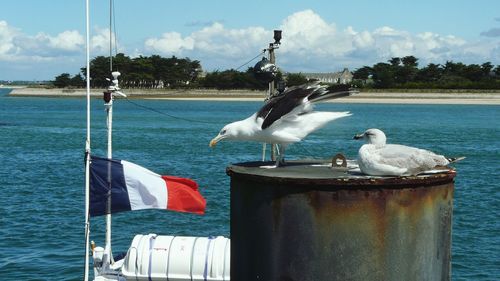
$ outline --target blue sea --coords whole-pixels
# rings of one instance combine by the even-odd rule
[[[46,98],[8,97],[8,90],[0,89],[0,280],[82,280],[84,261],[84,152],[86,133],[85,98]],[[355,115],[337,121],[312,134],[301,143],[290,146],[287,152],[287,158],[327,158],[340,152],[353,159],[361,143],[351,140],[354,134],[375,127],[385,131],[389,142],[416,146],[451,156],[467,156],[465,160],[456,164],[457,174],[455,185],[452,248],[452,280],[500,280],[500,106],[478,105],[405,105],[383,104],[341,104],[330,103],[318,105],[319,110],[350,111]],[[154,210],[120,213],[113,216],[113,253],[126,251],[135,234],[191,235],[196,236],[223,235],[229,237],[229,178],[225,173],[226,166],[232,163],[259,160],[261,156],[261,144],[240,142],[222,142],[214,150],[208,147],[209,142],[225,123],[249,116],[260,106],[258,102],[137,100],[131,102],[121,99],[114,102],[113,145],[113,156],[142,165],[158,173],[193,178],[200,184],[202,193],[208,201],[205,216]],[[103,103],[100,99],[92,99],[91,141],[92,154],[106,156],[106,121]],[[91,240],[102,246],[104,241],[104,217],[91,219]]]

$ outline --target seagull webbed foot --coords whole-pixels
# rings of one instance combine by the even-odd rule
[[[277,154],[276,161],[276,167],[281,167],[285,166],[285,161],[284,156],[285,158],[285,153],[286,145],[281,144],[276,144],[276,150]]]
[[[276,161],[276,167],[281,167],[285,166],[285,163],[284,154],[281,153],[277,156]]]

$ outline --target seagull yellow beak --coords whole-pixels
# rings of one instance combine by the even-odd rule
[[[209,147],[213,148],[222,138],[219,134],[218,136],[212,139],[209,144]]]
[[[356,140],[363,139],[364,138],[364,134],[357,134],[352,138]]]
[[[213,148],[217,143],[218,142],[216,138],[215,138],[211,140],[209,144],[209,147]]]

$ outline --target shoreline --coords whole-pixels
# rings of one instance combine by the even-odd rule
[[[377,103],[381,104],[385,103],[390,104],[445,104],[494,105],[500,105],[500,92],[476,93],[442,93],[438,92],[430,93],[413,93],[379,92],[362,92],[353,96],[337,99],[329,102],[342,103]],[[130,99],[183,100],[190,100],[231,101],[262,101],[266,96],[266,91],[236,90],[226,90],[222,91],[216,90],[153,90],[131,89],[123,89]],[[84,97],[86,93],[85,89],[53,89],[31,88],[15,88],[8,94],[9,96],[24,97]],[[96,98],[101,97],[103,90],[95,89],[91,89],[91,96]]]

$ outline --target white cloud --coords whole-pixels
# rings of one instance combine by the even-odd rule
[[[85,44],[83,36],[76,30],[70,31],[65,31],[61,33],[54,37],[49,37],[49,46],[55,49],[70,51],[80,51]]]
[[[308,10],[294,14],[283,21],[283,37],[288,39],[287,34],[293,34],[293,43],[300,42],[299,44],[290,44],[286,49],[286,62],[290,62],[293,71],[307,70],[324,71],[346,67],[356,68],[362,65],[370,65],[377,62],[383,62],[393,57],[400,57],[412,55],[420,59],[420,65],[425,65],[431,62],[442,63],[447,60],[461,61],[465,63],[481,63],[489,60],[496,64],[500,63],[499,58],[495,55],[498,51],[499,40],[483,40],[475,42],[469,42],[453,35],[442,35],[430,32],[416,34],[386,26],[376,28],[372,31],[357,31],[350,26],[343,30],[336,29],[334,24],[328,24],[312,11]],[[313,31],[312,36],[303,31]]]
[[[181,34],[174,32],[165,33],[159,38],[151,38],[146,40],[145,45],[146,49],[155,52],[177,54],[181,54],[183,50],[193,50],[194,46],[194,40],[190,37],[182,38]]]
[[[85,37],[76,30],[67,30],[53,36],[40,31],[35,35],[28,35],[21,32],[20,30],[8,25],[6,21],[0,21],[0,60],[19,61],[43,60],[44,61],[54,60],[58,58],[81,56],[85,51]],[[105,54],[109,53],[109,29],[105,29],[95,28],[95,34],[91,39],[91,51],[95,54]]]
[[[9,55],[15,54],[17,51],[17,49],[13,42],[13,38],[15,37],[18,32],[18,30],[12,27],[10,27],[6,21],[0,21],[0,60],[5,59]]]
[[[32,35],[25,34],[19,29],[11,26],[5,21],[0,21],[0,66],[2,78],[13,77],[21,77],[13,79],[27,79],[26,75],[31,79],[51,79],[55,76],[63,72],[77,73],[81,67],[85,65],[85,40],[83,35],[77,30],[66,30],[54,35],[52,35],[42,32]],[[95,34],[91,39],[92,55],[105,55],[109,53],[109,29],[102,29],[96,28]]]
[[[144,46],[148,52],[156,53],[160,53],[164,55],[171,55],[188,56],[194,59],[216,60],[223,59],[229,59],[232,61],[239,59],[244,60],[245,56],[249,56],[262,48],[261,42],[269,34],[263,27],[250,27],[243,29],[227,29],[220,23],[216,22],[211,25],[194,32],[188,36],[184,37],[180,34],[176,32],[172,32],[164,33],[160,38],[150,38],[145,41]],[[228,66],[230,68],[235,66]],[[222,67],[228,67],[227,65]]]
[[[466,63],[479,63],[490,60],[495,64],[500,63],[495,55],[498,53],[498,40],[470,42],[453,35],[443,35],[430,32],[424,32],[415,34],[387,26],[378,27],[373,30],[356,31],[354,27],[350,26],[342,30],[337,28],[336,24],[327,22],[318,14],[311,10],[304,10],[292,14],[284,19],[280,27],[283,31],[282,45],[276,53],[279,66],[287,71],[330,71],[347,67],[354,68],[364,65],[387,61],[392,57],[400,57],[412,55],[420,59],[420,66],[431,62],[442,63],[447,60],[462,61]],[[229,29],[220,23],[215,23],[183,37],[180,33],[173,32],[166,33],[158,38],[148,38],[145,43],[145,49],[149,52],[159,52],[163,54],[182,55],[201,60],[202,64],[208,69],[221,69],[234,68],[238,62],[244,62],[246,58],[251,57],[255,52],[264,48],[272,41],[272,30],[267,30],[261,27],[250,27],[242,29]]]
[[[383,26],[374,30],[373,35],[379,37],[392,37],[396,38],[401,37],[403,37],[407,34],[404,32],[395,30],[392,28],[387,26]]]
[[[55,36],[51,36],[45,33],[41,32],[33,36],[24,34],[18,29],[10,26],[4,21],[0,21],[0,61],[49,61],[59,57],[72,56],[81,53],[84,47],[84,37],[76,30],[63,31]]]
[[[295,13],[286,18],[281,26],[283,33],[283,51],[289,53],[297,52],[307,55],[313,46],[315,52],[320,56],[329,55],[333,55],[334,56],[339,53],[343,53],[351,48],[348,41],[344,40],[339,44],[332,44],[336,39],[340,39],[337,33],[335,25],[326,23],[326,22],[311,10],[307,10]]]
[[[490,60],[494,64],[500,64],[500,38],[491,32],[480,37],[476,40],[466,40],[451,34],[439,34],[428,31],[415,34],[392,26],[376,26],[371,30],[357,30],[355,25],[340,29],[334,22],[328,22],[313,10],[305,10],[294,13],[283,19],[279,27],[283,32],[282,44],[276,52],[277,64],[286,71],[301,72],[322,72],[333,71],[348,67],[352,69],[388,60],[392,57],[412,55],[418,58],[421,66],[431,63],[444,63],[447,59],[467,63],[482,63]],[[201,27],[189,34],[182,34],[173,30],[167,31],[160,35],[145,39],[142,45],[119,45],[119,52],[124,52],[130,56],[158,54],[165,56],[181,56],[200,61],[206,70],[236,68],[266,48],[273,39],[273,31],[260,26],[253,26],[241,28],[230,28],[219,22],[215,22]],[[31,62],[69,63],[73,61],[75,65],[72,69],[78,70],[84,63],[85,39],[78,30],[64,30],[56,35],[40,32],[34,35],[25,34],[19,29],[10,25],[5,21],[0,21],[0,63],[13,62],[23,62],[26,66]],[[109,29],[95,28],[91,40],[91,55],[107,55],[109,51]],[[255,61],[244,67],[252,66]]]
[[[93,33],[94,33],[90,39],[90,43],[92,56],[99,55],[109,55],[110,49],[109,51],[110,45],[110,32],[109,28],[103,28],[95,27]],[[118,48],[118,52],[124,52],[124,49],[119,42],[117,42]],[[113,53],[115,52],[114,48],[115,40],[115,34],[112,34]]]
[[[353,27],[348,27],[347,32],[348,34],[352,35],[354,48],[368,48],[374,44],[374,39],[371,33],[370,33],[366,31],[359,32],[355,32],[352,28]]]

